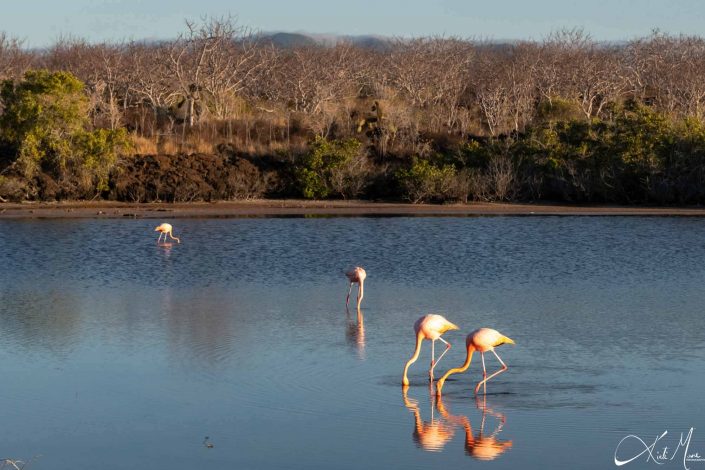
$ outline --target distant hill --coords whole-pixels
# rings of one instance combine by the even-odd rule
[[[333,46],[341,42],[349,42],[360,47],[375,49],[387,49],[390,39],[385,37],[369,35],[349,36],[329,34],[317,34],[276,32],[274,33],[261,33],[260,38],[263,41],[269,41],[275,46],[283,48],[290,48],[312,46]]]
[[[282,48],[290,48],[312,46],[317,45],[317,42],[311,37],[304,34],[296,33],[277,32],[279,33],[267,34],[263,34],[261,39],[265,41],[270,41],[274,46]]]

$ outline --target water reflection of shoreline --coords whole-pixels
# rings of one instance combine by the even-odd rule
[[[346,307],[347,324],[346,325],[346,340],[357,352],[358,357],[362,360],[366,359],[365,352],[365,339],[364,316],[359,308],[357,310],[356,320],[354,320],[348,308]]]
[[[412,438],[418,447],[431,452],[441,452],[454,435],[456,427],[462,427],[465,432],[465,440],[464,445],[466,454],[476,459],[485,461],[497,459],[514,445],[512,440],[502,440],[498,437],[506,422],[506,415],[487,406],[486,397],[481,398],[477,397],[475,402],[477,409],[481,410],[482,414],[479,432],[474,432],[469,417],[464,415],[452,415],[441,397],[433,394],[432,386],[429,386],[429,393],[431,416],[430,421],[423,421],[421,415],[417,400],[409,399],[407,393],[409,387],[403,387],[403,398],[404,404],[414,415],[414,430]],[[486,434],[485,429],[488,415],[498,421],[492,432]],[[433,396],[435,396],[435,408],[441,414],[440,419],[434,416]]]

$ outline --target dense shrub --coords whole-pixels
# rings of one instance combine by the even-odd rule
[[[396,176],[402,189],[402,197],[413,203],[426,202],[434,200],[442,201],[449,198],[453,191],[457,174],[455,166],[446,164],[438,166],[425,159],[415,158],[409,168],[401,168],[396,172]]]
[[[364,186],[360,181],[360,174],[364,175],[365,170],[363,161],[364,157],[360,154],[361,148],[360,142],[356,139],[336,140],[328,140],[322,137],[318,137],[311,144],[308,153],[303,156],[295,172],[301,195],[306,199],[325,198],[332,194],[343,196],[358,195]]]
[[[91,192],[107,190],[108,174],[116,161],[119,151],[127,146],[127,134],[124,129],[112,130],[100,129],[91,131],[89,123],[89,103],[82,83],[68,72],[49,72],[45,70],[27,71],[22,81],[5,80],[0,89],[0,99],[5,107],[0,117],[0,144],[9,155],[17,172],[29,180],[42,173],[77,191],[79,195],[86,195]]]

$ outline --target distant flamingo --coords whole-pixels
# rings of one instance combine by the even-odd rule
[[[348,305],[353,283],[358,283],[358,291],[357,308],[360,308],[361,301],[363,297],[364,286],[364,282],[366,277],[366,271],[361,267],[355,267],[345,272],[350,284],[349,291],[346,300],[346,306]]]
[[[180,243],[180,239],[173,236],[173,228],[171,224],[167,223],[162,223],[153,230],[160,232],[159,239],[158,237],[157,243],[160,243],[161,238],[163,234],[165,243],[168,235],[173,239]]]
[[[429,371],[429,379],[433,381],[433,371],[435,367],[451,346],[448,342],[442,339],[441,335],[450,330],[457,330],[460,328],[443,317],[443,316],[435,314],[428,314],[418,319],[414,325],[414,330],[417,338],[415,351],[405,366],[402,381],[403,386],[408,386],[409,382],[407,375],[408,367],[417,360],[420,353],[421,344],[424,339],[432,340],[432,359]],[[437,361],[435,359],[435,340],[439,339],[446,344],[446,348]]]
[[[477,394],[481,385],[485,386],[484,390],[486,394],[486,382],[497,375],[509,369],[493,349],[503,344],[515,344],[513,340],[490,328],[480,328],[470,333],[466,339],[467,356],[464,364],[460,367],[449,370],[437,383],[437,392],[440,396],[445,380],[451,375],[457,373],[461,373],[468,369],[471,362],[473,353],[478,350],[481,354],[483,369],[483,380],[479,382],[475,388],[475,394]],[[486,371],[484,357],[485,351],[491,351],[497,358],[503,367],[488,377]]]

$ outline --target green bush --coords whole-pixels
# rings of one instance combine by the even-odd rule
[[[29,179],[42,172],[60,181],[89,187],[83,189],[96,189],[100,191],[107,189],[108,174],[115,163],[119,151],[128,146],[127,133],[123,130],[89,130],[89,102],[82,82],[68,72],[51,72],[44,70],[31,70],[25,74],[23,80],[16,82],[9,80],[4,81],[0,89],[0,100],[4,105],[4,111],[0,118],[0,143],[11,152],[19,172]]]
[[[319,199],[328,197],[338,186],[331,181],[332,175],[338,170],[359,156],[361,144],[357,139],[335,140],[330,141],[319,136],[310,146],[310,150],[302,159],[295,171],[297,183],[302,196],[308,199]]]
[[[455,167],[451,165],[436,166],[427,160],[418,158],[414,158],[413,162],[410,168],[401,168],[396,172],[396,176],[402,191],[402,196],[406,199],[413,203],[427,202],[433,200],[443,200],[447,199],[454,188],[456,183],[455,179],[457,174]]]

